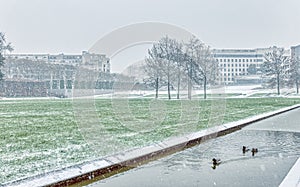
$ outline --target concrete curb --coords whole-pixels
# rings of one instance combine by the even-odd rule
[[[295,105],[288,107],[273,111],[248,118],[203,130],[186,136],[170,138],[160,143],[140,148],[130,150],[119,154],[113,155],[97,160],[92,161],[55,171],[33,177],[31,177],[5,184],[3,186],[49,186],[53,187],[60,186],[66,186],[71,185],[85,181],[93,180],[95,178],[103,178],[137,166],[162,157],[174,153],[203,142],[207,140],[227,134],[238,130],[250,124],[298,108],[300,108],[300,105]]]

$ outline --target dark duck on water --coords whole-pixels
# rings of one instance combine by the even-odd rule
[[[219,159],[212,158],[214,159],[212,159],[213,165],[217,165],[221,164],[221,160]]]
[[[250,150],[250,149],[245,146],[243,146],[242,151],[244,154]]]
[[[258,151],[258,149],[256,148],[252,148],[251,153],[252,151],[252,156],[254,156]]]
[[[221,160],[219,159],[213,158],[212,161],[213,165],[212,166],[213,169],[216,169],[217,166],[221,164]]]

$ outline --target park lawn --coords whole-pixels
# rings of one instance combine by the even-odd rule
[[[136,147],[140,147],[158,142],[170,137],[181,135],[229,122],[300,103],[300,99],[282,98],[243,98],[239,99],[184,100],[122,99],[95,99],[95,109],[98,116],[99,126],[88,129],[78,123],[74,110],[73,100],[69,99],[37,100],[0,100],[0,184],[10,181],[38,174],[87,161],[132,148]],[[96,139],[100,147],[93,145],[93,139]]]

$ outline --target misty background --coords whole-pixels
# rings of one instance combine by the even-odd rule
[[[0,0],[1,9],[0,14],[0,31],[4,32],[8,41],[12,42],[14,49],[13,53],[46,53],[55,54],[59,53],[72,54],[80,54],[83,50],[87,50],[101,38],[112,31],[127,25],[143,22],[159,22],[177,25],[195,34],[204,42],[214,48],[252,48],[267,47],[275,45],[287,48],[300,43],[300,0],[275,1],[271,0],[253,0],[249,1],[233,0],[209,0],[191,1],[169,0],[162,1],[132,0],[123,1],[111,0],[63,0]],[[146,54],[145,51],[149,46],[135,46],[135,47],[116,56],[111,60],[112,72],[121,71],[130,62],[135,62],[144,58]]]

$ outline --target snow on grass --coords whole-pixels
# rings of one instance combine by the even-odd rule
[[[0,184],[10,181],[58,169],[98,158],[106,155],[136,147],[140,147],[158,142],[171,137],[197,131],[215,124],[210,124],[210,119],[218,119],[219,115],[224,115],[223,120],[218,121],[219,124],[234,121],[295,104],[300,103],[300,99],[278,98],[245,98],[241,99],[227,99],[225,103],[227,107],[225,113],[218,113],[218,105],[212,100],[194,100],[190,101],[186,100],[160,100],[162,108],[158,109],[152,106],[154,100],[150,99],[128,99],[128,110],[121,114],[116,112],[111,99],[96,99],[95,104],[99,118],[99,124],[101,124],[101,131],[114,140],[115,144],[110,146],[109,140],[101,139],[101,150],[94,151],[87,140],[87,134],[82,134],[74,116],[72,101],[67,99],[47,100],[6,100],[0,101]],[[184,111],[192,107],[192,110]]]

